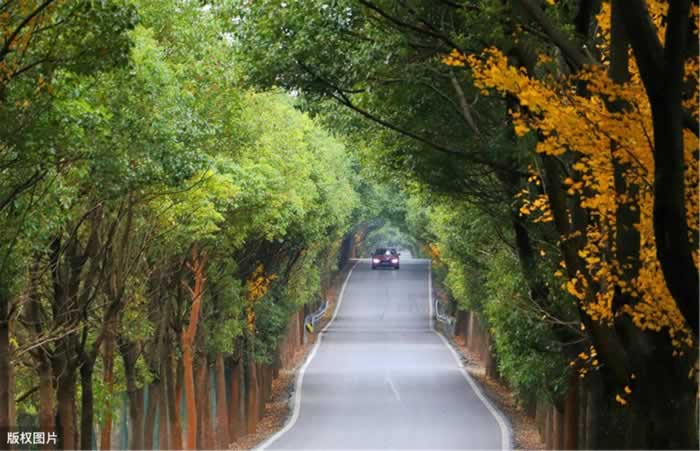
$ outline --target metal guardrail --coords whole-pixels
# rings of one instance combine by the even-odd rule
[[[450,338],[454,336],[454,332],[456,321],[454,317],[450,316],[446,313],[441,312],[441,304],[437,298],[434,298],[434,305],[435,319],[443,324],[443,332]]]
[[[305,317],[304,321],[305,339],[306,337],[306,333],[313,333],[316,325],[321,319],[325,314],[328,307],[328,301],[324,299],[322,304],[318,310],[309,314]]]

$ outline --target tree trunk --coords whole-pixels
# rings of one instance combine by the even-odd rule
[[[226,392],[225,365],[223,353],[216,354],[216,392],[217,396],[216,405],[217,414],[216,419],[216,449],[228,449],[229,439],[228,429],[229,425]]]
[[[257,424],[258,400],[257,401],[258,391],[258,380],[255,361],[254,363],[252,356],[247,363],[246,368],[246,382],[245,386],[246,404],[246,429],[247,433],[251,434],[255,433]]]
[[[111,447],[112,421],[112,407],[113,385],[114,361],[115,339],[109,328],[104,343],[103,366],[103,382],[107,392],[106,410],[101,432],[100,447],[100,451],[109,450]]]
[[[164,373],[166,377],[167,384],[168,414],[170,436],[168,441],[169,449],[179,450],[183,449],[183,438],[182,423],[180,413],[180,398],[178,395],[179,388],[175,385],[182,385],[175,382],[179,378],[178,366],[175,361],[172,347],[165,347]]]
[[[212,418],[211,389],[211,380],[210,369],[206,359],[203,363],[203,373],[201,405],[199,410],[202,421],[201,435],[203,440],[203,449],[214,449],[215,445],[214,418]]]
[[[92,379],[93,375],[94,362],[89,359],[85,359],[80,368],[81,400],[80,435],[80,448],[84,450],[89,450],[94,449],[92,445],[94,432],[94,406],[93,383]]]
[[[578,403],[578,378],[575,372],[571,371],[570,373],[565,402],[564,415],[564,425],[562,449],[571,450],[577,449],[578,439],[578,414],[579,410]]]
[[[197,448],[197,425],[194,378],[193,370],[193,358],[192,354],[191,343],[187,343],[183,339],[183,348],[182,353],[184,388],[187,412],[187,434],[186,438],[185,449],[193,450]]]
[[[154,441],[154,430],[155,428],[157,411],[160,398],[161,386],[160,381],[157,381],[148,386],[148,399],[144,428],[143,449],[153,449]]]
[[[39,427],[41,431],[53,431],[55,427],[53,393],[53,381],[51,368],[50,364],[47,360],[43,360],[39,365],[38,369],[39,381]],[[41,449],[54,449],[53,445],[49,444],[45,444]]]
[[[699,331],[698,304],[699,291],[698,272],[692,257],[692,250],[697,248],[697,238],[689,238],[685,201],[685,174],[682,95],[685,59],[688,55],[688,34],[690,27],[690,0],[676,0],[670,3],[665,23],[666,29],[664,48],[657,36],[657,29],[651,21],[645,3],[641,0],[627,0],[619,11],[624,24],[651,107],[654,132],[654,204],[653,219],[657,254],[666,283],[680,310],[697,339]]]
[[[143,389],[133,386],[133,388],[127,390],[129,405],[129,420],[130,426],[129,437],[129,448],[133,450],[138,450],[143,449],[143,438],[144,434],[143,419],[144,414],[143,409]]]
[[[196,381],[197,379],[195,398],[197,409],[195,412],[197,425],[197,449],[210,449],[206,444],[207,440],[206,436],[205,417],[207,389],[207,367],[206,362],[201,362],[196,371]]]
[[[68,366],[63,368],[64,372],[58,375],[56,389],[57,397],[57,434],[59,442],[57,448],[62,449],[77,449],[78,443],[76,420],[75,398],[76,380],[75,370]]]
[[[159,420],[158,424],[159,426],[159,434],[158,449],[163,450],[170,449],[168,425],[168,409],[167,402],[168,398],[167,393],[167,378],[161,369],[161,381],[158,386],[159,394],[158,400],[159,400],[158,412]]]
[[[195,449],[197,445],[197,427],[195,393],[193,367],[193,350],[197,329],[202,300],[205,280],[204,273],[207,257],[206,252],[198,253],[196,247],[192,248],[192,262],[188,265],[194,277],[194,287],[186,286],[190,293],[192,300],[189,323],[186,329],[182,331],[181,339],[182,347],[182,358],[184,373],[185,394],[187,407],[187,436],[186,445],[187,449]]]
[[[257,378],[258,385],[257,392],[257,409],[256,411],[258,423],[262,418],[264,414],[265,406],[265,398],[266,394],[265,385],[265,366],[261,364],[256,364]]]
[[[241,401],[242,375],[243,377],[242,366],[242,358],[237,361],[232,361],[231,366],[230,397],[229,400],[229,433],[231,442],[235,441],[244,434],[244,422],[242,421],[244,417]]]
[[[143,448],[143,391],[137,386],[136,365],[140,352],[138,347],[135,343],[120,339],[120,343],[119,348],[123,358],[125,376],[126,380],[129,409],[129,422],[130,426],[129,437],[129,448],[138,450]]]

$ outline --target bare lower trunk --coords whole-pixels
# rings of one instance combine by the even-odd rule
[[[176,381],[178,378],[176,366],[172,354],[168,355],[169,364],[165,370],[167,378],[168,417],[169,421],[169,449],[174,449],[178,450],[183,449],[183,435],[181,418],[180,413],[180,405],[177,385]]]
[[[564,415],[564,424],[562,449],[570,450],[577,449],[578,439],[578,392],[578,378],[575,372],[572,371],[569,377],[567,392],[565,400]]]
[[[187,412],[187,434],[185,446],[186,449],[193,450],[197,448],[197,426],[194,377],[193,372],[193,359],[191,345],[183,340],[183,349],[182,353],[184,390]]]
[[[104,343],[103,366],[103,382],[107,392],[106,410],[102,426],[100,444],[100,451],[109,450],[111,447],[112,421],[112,406],[113,384],[114,351],[115,347],[114,336],[108,335],[105,339]]]
[[[92,381],[93,371],[93,362],[84,362],[80,368],[81,398],[80,437],[80,448],[84,450],[92,450],[92,446],[94,421],[94,401]]]
[[[254,363],[252,357],[246,366],[246,388],[245,392],[246,398],[246,431],[250,434],[255,433],[257,424],[258,402],[258,387],[259,387],[255,361]]]
[[[257,364],[257,378],[258,382],[257,397],[257,418],[258,422],[262,418],[264,414],[265,402],[265,395],[266,397],[265,388],[265,366],[261,364]]]
[[[229,433],[231,441],[235,441],[244,434],[243,410],[241,404],[241,398],[242,378],[243,374],[242,367],[242,359],[237,361],[232,362],[231,367],[230,395],[229,402]]]
[[[167,389],[167,383],[165,374],[161,371],[162,380],[158,385],[159,396],[158,398],[159,404],[158,408],[159,424],[159,435],[158,448],[162,450],[170,449],[168,425],[169,427],[167,400],[168,402]]]
[[[216,419],[216,449],[227,449],[229,444],[228,423],[228,414],[226,394],[225,366],[224,361],[224,357],[222,353],[218,353],[216,357],[216,408],[217,412]]]
[[[206,405],[205,398],[207,394],[207,371],[206,362],[202,362],[198,367],[196,371],[196,386],[195,399],[197,407],[196,415],[197,429],[197,449],[210,449],[206,444],[205,417]]]
[[[59,442],[58,448],[65,449],[77,449],[78,444],[77,435],[76,419],[75,398],[75,391],[76,383],[75,370],[66,368],[64,373],[58,376],[56,392],[57,394],[57,409],[58,413],[57,426],[57,434]]]
[[[210,376],[208,363],[205,361],[203,364],[203,376],[202,387],[201,406],[199,409],[202,420],[202,426],[201,435],[204,449],[213,449],[215,445],[214,423],[212,416],[211,391]]]
[[[130,426],[129,437],[129,449],[143,449],[143,390],[138,387],[136,372],[136,364],[140,353],[138,345],[132,342],[120,339],[120,344],[119,348],[122,355],[126,380],[129,409],[129,422]]]
[[[52,373],[50,364],[45,361],[40,364],[38,369],[39,379],[39,427],[41,431],[53,431],[55,427],[54,411],[53,392]],[[45,444],[41,449],[53,449],[53,445]]]
[[[143,389],[135,387],[132,389],[128,390],[129,408],[129,421],[131,426],[129,438],[129,445],[130,449],[138,450],[143,449],[143,438],[144,434],[143,421]]]
[[[146,415],[144,423],[144,428],[143,449],[153,449],[154,435],[154,430],[156,422],[156,416],[160,395],[160,391],[161,382],[155,382],[148,387],[148,399]]]

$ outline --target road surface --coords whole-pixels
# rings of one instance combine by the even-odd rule
[[[321,343],[315,348],[301,371],[301,390],[297,389],[293,415],[285,427],[260,447],[268,449],[501,449],[510,447],[507,427],[494,410],[485,404],[464,375],[453,352],[431,328],[429,296],[429,264],[427,260],[402,259],[400,270],[371,270],[368,259],[359,261],[347,280],[336,315],[322,336]]]

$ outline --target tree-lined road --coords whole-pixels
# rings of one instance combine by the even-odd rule
[[[262,446],[268,449],[501,449],[510,447],[507,427],[499,422],[465,378],[453,353],[431,327],[429,264],[427,260],[403,259],[400,270],[371,270],[369,262],[363,259],[354,268],[341,295],[342,301],[335,317],[322,336],[321,344],[314,350],[310,361],[303,368],[301,396],[291,420],[283,430]]]

